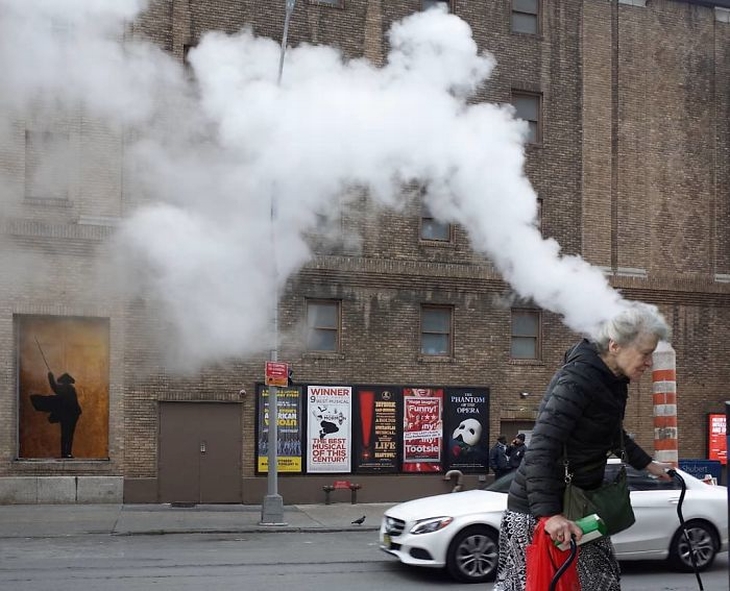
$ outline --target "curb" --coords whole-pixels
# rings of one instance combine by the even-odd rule
[[[227,529],[203,529],[199,528],[191,529],[167,529],[136,531],[108,532],[108,535],[119,537],[166,535],[182,534],[186,535],[197,534],[217,534],[226,535],[242,533],[330,533],[353,532],[378,532],[380,528],[371,526],[362,528],[329,526],[295,526],[284,525],[280,526],[255,526]],[[58,537],[67,537],[67,535],[63,535]],[[81,533],[77,535],[87,535]]]

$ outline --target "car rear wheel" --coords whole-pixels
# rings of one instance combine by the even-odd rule
[[[686,530],[695,552],[695,557],[698,570],[702,571],[708,568],[714,561],[718,547],[716,535],[713,528],[707,523],[700,521],[691,521],[686,523]],[[691,554],[691,549],[681,527],[674,535],[670,548],[669,561],[676,569],[685,572],[694,572]]]
[[[498,535],[496,531],[485,526],[473,526],[463,530],[455,535],[449,547],[447,558],[447,569],[450,575],[458,581],[469,583],[480,583],[495,579],[498,561]]]

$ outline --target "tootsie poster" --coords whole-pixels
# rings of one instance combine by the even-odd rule
[[[307,431],[308,472],[351,472],[351,420],[352,388],[348,386],[307,386],[307,409],[308,414]]]
[[[443,426],[442,421],[443,399],[444,389],[436,388],[403,388],[403,453],[402,472],[439,472],[442,468]]]

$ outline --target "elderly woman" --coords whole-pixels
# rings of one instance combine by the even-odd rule
[[[572,534],[579,540],[582,533],[579,527],[563,515],[562,499],[565,486],[563,456],[566,449],[575,486],[592,490],[602,484],[608,453],[620,455],[623,443],[626,460],[634,469],[645,470],[661,479],[669,479],[665,470],[670,466],[657,463],[626,434],[622,427],[630,380],[639,378],[652,364],[652,355],[659,341],[670,339],[670,329],[656,307],[635,302],[629,304],[614,318],[604,324],[593,339],[580,342],[566,353],[565,364],[553,377],[541,402],[531,441],[509,491],[508,508],[502,520],[499,543],[500,556],[495,591],[524,591],[526,574],[525,548],[531,541],[538,519],[546,518],[544,530],[555,541],[569,540]],[[577,563],[578,578],[583,591],[620,591],[620,572],[609,537],[604,537],[581,546]]]

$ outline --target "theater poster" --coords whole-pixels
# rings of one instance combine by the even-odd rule
[[[726,414],[712,413],[708,415],[708,459],[713,460],[719,460],[723,466],[727,464],[727,444],[726,421]]]
[[[486,473],[488,467],[489,445],[489,389],[455,388],[446,388],[445,393],[444,416],[444,431],[446,444],[445,457],[445,470],[458,469],[465,473]]]
[[[399,447],[400,388],[384,386],[357,386],[354,393],[354,425],[353,440],[355,445],[354,458],[355,471],[362,473],[390,473],[397,472],[399,463],[398,451]]]
[[[277,389],[277,472],[302,473],[302,447],[301,387],[289,387]],[[268,470],[269,403],[269,389],[264,385],[260,383],[257,387],[257,472],[266,474]]]
[[[403,388],[403,451],[402,472],[414,473],[437,472],[442,471],[443,426],[442,422],[443,402],[444,390],[439,388]]]
[[[329,472],[351,472],[351,424],[352,386],[307,386],[307,454],[307,469],[308,473]]]
[[[19,457],[31,459],[59,458],[64,460],[85,459],[108,459],[109,419],[109,320],[102,318],[17,315],[15,319],[18,327],[18,390],[19,394],[18,411]]]

